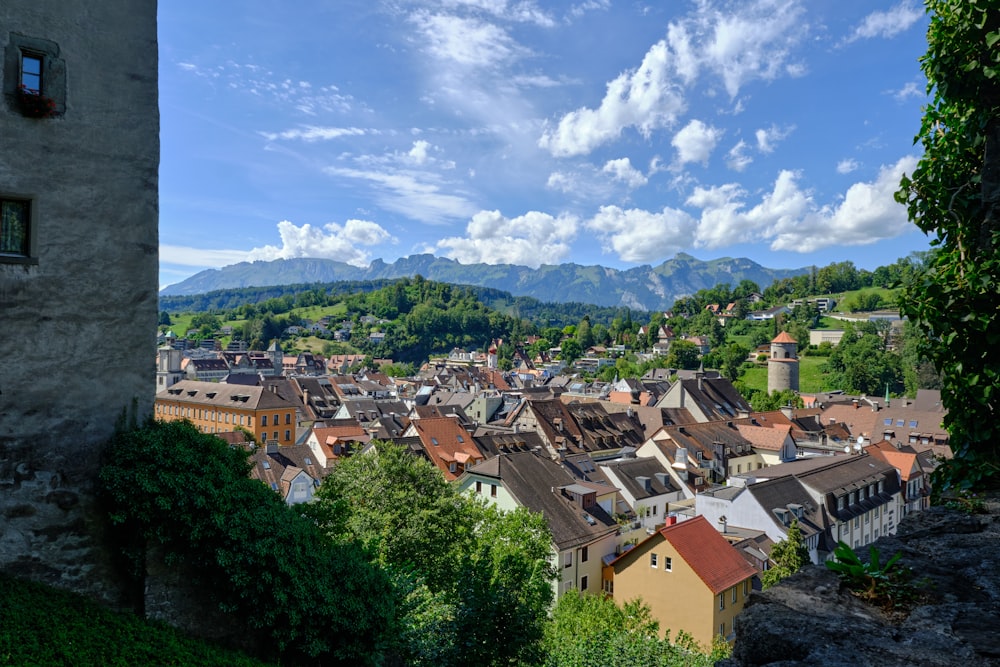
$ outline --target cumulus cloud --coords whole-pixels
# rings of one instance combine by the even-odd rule
[[[873,12],[865,17],[849,36],[844,39],[844,43],[850,43],[860,39],[866,39],[879,37],[890,38],[907,30],[924,16],[924,10],[915,3],[909,0],[905,0],[888,10]]]
[[[588,153],[601,144],[618,137],[625,128],[634,127],[644,136],[649,137],[653,130],[672,125],[686,107],[679,86],[672,81],[669,54],[665,41],[660,41],[649,50],[638,68],[621,74],[607,85],[607,91],[598,109],[582,108],[564,115],[555,128],[549,127],[543,132],[538,144],[556,156],[570,156]]]
[[[860,165],[856,160],[849,158],[837,162],[836,171],[840,174],[848,174],[858,169]]]
[[[753,159],[747,153],[749,146],[745,141],[741,140],[729,150],[726,157],[726,166],[733,171],[742,172],[752,163]]]
[[[731,6],[723,11],[710,2],[700,2],[694,15],[668,26],[667,40],[677,59],[677,72],[687,84],[694,81],[701,70],[706,69],[720,78],[727,93],[733,99],[745,84],[753,80],[772,80],[782,75],[799,76],[805,71],[803,65],[792,60],[793,49],[809,31],[806,12],[800,0],[760,0]]]
[[[255,248],[248,253],[246,258],[250,260],[268,260],[306,257],[331,259],[362,267],[369,263],[371,253],[358,246],[373,246],[397,240],[377,223],[362,220],[350,219],[342,225],[330,222],[322,227],[314,227],[307,223],[299,227],[287,220],[279,222],[277,226],[282,243],[280,247],[269,245]]]
[[[606,174],[610,174],[616,180],[624,183],[630,188],[637,188],[643,186],[648,182],[648,178],[641,172],[632,166],[628,157],[608,161],[601,170]]]
[[[810,191],[799,186],[797,173],[786,170],[780,172],[771,191],[763,196],[758,204],[748,208],[747,201],[748,193],[734,183],[710,188],[696,188],[685,204],[702,209],[697,228],[696,246],[718,249],[735,243],[769,241],[771,249],[810,252],[833,245],[864,245],[900,235],[910,228],[905,208],[893,199],[903,173],[911,173],[916,165],[916,157],[906,156],[893,165],[882,167],[874,181],[856,183],[849,188],[837,206],[818,204]]]
[[[587,154],[599,146],[618,138],[625,129],[634,129],[647,138],[656,130],[672,127],[687,108],[684,89],[698,81],[700,72],[706,70],[718,76],[732,99],[747,82],[758,79],[771,80],[783,75],[799,76],[805,69],[792,60],[792,50],[810,30],[801,0],[759,0],[740,4],[723,12],[708,2],[699,2],[693,13],[669,24],[665,38],[650,48],[637,68],[624,72],[608,83],[605,95],[597,108],[583,107],[564,114],[554,126],[547,125],[538,143],[556,157]]]
[[[767,154],[771,153],[775,150],[777,143],[787,138],[796,127],[790,126],[782,128],[773,125],[769,128],[765,129],[759,129],[754,133],[757,141],[757,147],[760,152]]]
[[[677,151],[677,163],[682,164],[693,162],[707,165],[710,156],[723,134],[723,130],[710,126],[696,119],[691,121],[674,136],[671,143]]]
[[[652,212],[640,209],[622,209],[616,206],[603,206],[595,216],[586,222],[586,227],[596,232],[601,239],[605,250],[616,254],[625,262],[650,262],[672,255],[689,247],[694,236],[696,220],[682,210],[666,208],[659,212]]]
[[[506,218],[497,210],[476,213],[467,225],[465,237],[450,237],[439,240],[436,245],[441,254],[463,263],[514,264],[536,268],[545,263],[556,263],[569,255],[571,241],[576,237],[578,222],[575,217],[567,215],[556,217],[535,210],[514,218]]]

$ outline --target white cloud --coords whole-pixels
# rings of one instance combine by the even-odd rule
[[[277,226],[282,243],[281,247],[268,245],[251,250],[245,257],[250,260],[268,260],[306,257],[331,259],[362,267],[369,263],[371,253],[357,246],[373,246],[388,242],[397,242],[384,228],[374,222],[351,219],[342,226],[335,223],[328,223],[321,228],[305,224],[299,227],[287,220],[279,222]]]
[[[639,209],[624,210],[616,206],[603,206],[595,216],[586,222],[586,226],[597,233],[602,239],[605,251],[615,252],[624,262],[650,262],[670,256],[689,247],[694,235],[696,221],[684,211],[665,207],[661,212],[652,212]]]
[[[780,172],[770,193],[765,194],[757,205],[747,208],[745,191],[736,184],[728,184],[711,188],[696,188],[685,204],[702,209],[695,243],[698,247],[718,248],[745,242],[770,242],[771,250],[788,250],[806,253],[830,246],[866,245],[897,236],[912,228],[907,219],[905,207],[895,202],[894,196],[903,173],[910,173],[916,165],[916,157],[906,156],[893,165],[882,167],[874,181],[856,183],[847,190],[842,201],[836,206],[818,204],[810,191],[802,189],[797,182],[798,174],[787,170]]]
[[[703,121],[695,119],[691,121],[674,136],[671,143],[677,151],[677,162],[681,164],[695,162],[706,166],[712,152],[723,134],[723,130],[706,125]]]
[[[905,0],[887,11],[876,11],[866,16],[863,20],[843,42],[850,43],[857,40],[879,37],[890,38],[907,30],[924,16],[924,10],[915,3],[909,0]]]
[[[578,181],[575,175],[570,173],[556,171],[550,174],[547,180],[546,186],[551,189],[566,193],[570,193],[578,189]]]
[[[628,157],[608,161],[601,170],[605,173],[611,174],[614,179],[625,183],[628,187],[633,189],[643,186],[648,182],[648,178],[641,172],[632,166]]]
[[[753,162],[753,158],[746,154],[749,147],[745,141],[741,140],[727,152],[726,163],[727,167],[733,171],[742,172]]]
[[[769,128],[765,129],[758,129],[755,133],[758,150],[763,153],[768,154],[774,151],[777,143],[783,140],[793,132],[795,128],[794,126],[789,126],[782,128],[773,125]]]
[[[476,12],[511,21],[529,23],[545,27],[555,26],[555,21],[549,14],[542,10],[534,0],[516,0],[512,2],[505,0],[441,0],[441,6],[448,9],[469,11]]]
[[[539,140],[538,144],[556,156],[569,156],[587,154],[600,145],[618,137],[625,128],[635,127],[644,137],[649,137],[653,130],[671,126],[686,107],[680,89],[672,80],[669,53],[665,42],[660,41],[647,52],[640,66],[635,70],[624,72],[608,83],[606,95],[597,109],[583,108],[571,112],[562,117],[555,128],[547,127]]]
[[[493,67],[516,59],[529,52],[519,44],[503,28],[474,17],[468,17],[420,12],[411,15],[411,20],[422,34],[426,50],[438,59],[468,67]]]
[[[860,165],[856,160],[849,158],[841,160],[837,163],[836,168],[837,173],[842,174],[848,174],[858,169]]]
[[[442,187],[435,175],[424,172],[413,172],[402,170],[389,170],[357,169],[330,167],[323,170],[329,175],[356,179],[368,182],[375,190],[375,199],[382,207],[410,218],[433,224],[443,224],[449,219],[461,218],[469,215],[475,210],[470,201],[459,194],[442,192]]]
[[[897,101],[903,102],[911,98],[922,98],[926,96],[926,91],[924,87],[915,82],[908,82],[901,89],[894,91],[889,91]]]
[[[161,264],[165,264],[209,268],[215,268],[233,264],[247,260],[248,254],[246,250],[196,248],[162,243],[159,246],[159,260]]]
[[[445,238],[438,241],[436,247],[443,255],[467,264],[474,263],[498,264],[507,263],[527,266],[535,268],[544,263],[557,263],[569,255],[570,249],[569,243],[576,237],[578,221],[575,217],[567,215],[556,217],[541,212],[531,211],[515,218],[506,218],[498,211],[481,211],[472,217],[466,228],[466,236]]]
[[[269,141],[282,140],[301,140],[309,143],[318,141],[335,139],[345,137],[367,135],[368,131],[360,128],[352,127],[348,128],[311,126],[306,125],[296,129],[292,129],[279,132],[260,132],[258,133]]]
[[[676,57],[676,71],[686,84],[693,83],[702,69],[707,69],[720,77],[729,96],[734,99],[744,84],[757,79],[769,81],[781,75],[802,76],[805,66],[791,60],[793,48],[808,34],[810,28],[801,0],[758,0],[732,5],[722,10],[708,1],[699,2],[697,9],[692,15],[668,27],[667,40]]]
[[[618,138],[625,129],[634,128],[647,138],[656,130],[672,127],[687,108],[683,87],[699,82],[700,71],[707,69],[719,77],[730,97],[734,98],[742,86],[753,80],[772,80],[783,74],[798,77],[805,69],[791,60],[792,49],[810,32],[801,0],[761,0],[739,4],[724,11],[703,0],[692,14],[670,24],[665,38],[649,48],[638,68],[624,72],[607,84],[606,94],[597,108],[582,107],[563,115],[555,125],[546,127],[538,144],[557,157],[587,154],[599,146]]]

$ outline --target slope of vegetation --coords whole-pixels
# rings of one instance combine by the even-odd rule
[[[0,665],[146,665],[207,666],[224,665],[253,667],[267,664],[238,653],[187,637],[175,629],[159,623],[147,622],[132,614],[115,613],[80,595],[0,574]]]

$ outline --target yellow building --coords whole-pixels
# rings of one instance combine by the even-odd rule
[[[613,561],[606,576],[613,576],[613,582],[605,582],[605,590],[612,590],[614,599],[622,603],[639,597],[650,607],[653,618],[659,622],[661,635],[669,630],[673,638],[682,629],[707,649],[719,634],[731,642],[734,617],[741,611],[752,587],[751,581],[756,571],[704,517],[699,517],[664,527]]]
[[[156,419],[164,421],[189,420],[201,431],[207,433],[229,432],[242,428],[252,433],[260,443],[276,442],[284,446],[294,444],[296,436],[296,405],[264,387],[183,380],[156,394],[154,411]]]

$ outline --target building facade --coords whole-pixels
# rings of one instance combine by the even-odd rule
[[[265,387],[182,380],[155,396],[155,418],[164,421],[189,420],[203,433],[223,433],[243,429],[253,434],[260,443],[275,443],[281,446],[290,446],[296,442],[296,406]]]
[[[157,6],[155,0],[89,2],[85,8],[58,0],[6,0],[0,4],[0,308],[0,349],[6,362],[0,375],[0,517],[0,567],[75,589],[100,588],[100,573],[90,569],[93,539],[87,532],[90,491],[96,478],[101,447],[123,417],[141,420],[151,413],[157,314],[159,125],[157,79]],[[95,353],[113,337],[117,351],[112,357]]]

